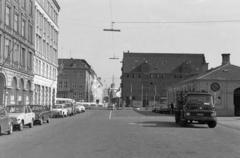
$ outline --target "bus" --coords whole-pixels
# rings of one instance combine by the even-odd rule
[[[65,104],[68,111],[68,116],[72,116],[76,114],[77,113],[76,108],[76,103],[74,99],[68,98],[56,98],[56,104]]]

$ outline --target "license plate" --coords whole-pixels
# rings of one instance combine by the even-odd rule
[[[197,116],[203,116],[205,115],[201,113],[197,113]]]

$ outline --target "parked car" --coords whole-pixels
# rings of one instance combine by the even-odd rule
[[[65,104],[55,104],[54,106],[53,104],[52,111],[52,117],[58,117],[59,116],[63,118],[63,117],[67,117],[68,113],[66,107],[65,109]]]
[[[76,105],[76,112],[79,113],[85,112],[85,108],[82,103],[77,102]]]
[[[12,120],[9,116],[8,112],[2,107],[0,107],[0,136],[3,132],[7,132],[9,135],[12,133],[13,129],[13,124]]]
[[[41,125],[44,123],[42,122],[50,123],[50,120],[52,113],[48,107],[47,106],[37,105],[30,105],[30,106],[32,110],[35,114],[35,117],[34,124],[38,124]]]
[[[30,107],[26,105],[10,105],[6,107],[7,112],[9,113],[9,117],[11,118],[13,122],[13,126],[17,128],[20,132],[23,128],[23,126],[29,126],[31,128],[33,127],[33,123],[35,119],[35,113],[33,113]]]

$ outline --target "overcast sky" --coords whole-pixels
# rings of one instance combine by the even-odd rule
[[[128,51],[132,52],[155,53],[201,53],[205,54],[206,60],[209,64],[209,68],[215,67],[220,65],[222,61],[221,53],[231,53],[230,59],[232,64],[240,66],[240,0],[57,0],[61,8],[59,18],[59,25],[60,29],[59,40],[59,58],[74,58],[85,59],[92,67],[105,85],[109,86],[114,75],[116,85],[119,86],[121,73],[121,62],[124,53]],[[111,21],[115,22],[112,28],[121,30],[121,32],[107,32],[102,29],[111,29]],[[108,59],[114,56],[119,58],[119,60],[114,60]],[[181,22],[179,23],[158,23],[160,22]],[[204,21],[206,23],[197,23]],[[195,23],[187,23],[189,22],[197,22]]]

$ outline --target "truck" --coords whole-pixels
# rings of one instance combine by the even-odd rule
[[[214,107],[213,97],[211,93],[203,92],[187,92],[185,93],[181,91],[178,91],[176,97],[176,107],[174,108],[175,118],[175,123],[179,124],[183,127],[185,127],[189,124],[207,124],[209,128],[213,128],[216,127],[217,123],[217,115],[215,105]]]

